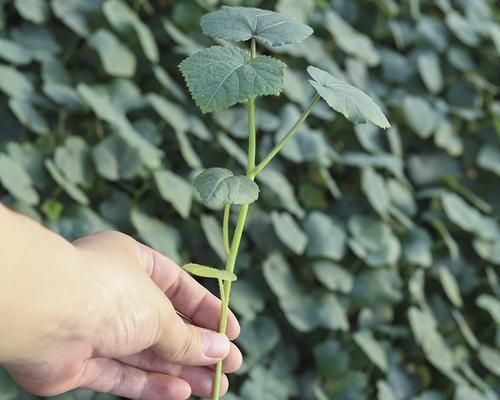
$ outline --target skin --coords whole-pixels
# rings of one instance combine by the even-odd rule
[[[170,400],[187,399],[191,394],[202,397],[210,397],[214,364],[222,358],[225,373],[233,372],[241,366],[242,354],[231,341],[237,338],[240,328],[234,314],[229,315],[227,336],[216,333],[221,304],[219,300],[199,284],[171,260],[122,233],[109,231],[88,236],[71,243],[28,218],[10,211],[0,204],[0,361],[19,384],[32,393],[43,396],[52,396],[77,388],[85,388],[135,399],[154,400]],[[221,395],[227,391],[228,381],[224,373],[221,386]]]

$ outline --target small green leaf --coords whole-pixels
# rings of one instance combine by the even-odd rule
[[[332,35],[337,45],[346,53],[357,57],[369,66],[377,66],[380,62],[380,56],[371,39],[367,36],[357,31],[335,12],[331,10],[327,10],[324,14],[325,22],[325,27]]]
[[[439,271],[439,277],[444,290],[447,296],[454,306],[458,307],[462,307],[463,303],[461,295],[459,286],[454,276],[447,267],[441,266],[438,271]]]
[[[428,51],[419,55],[417,60],[418,68],[421,77],[425,85],[431,93],[436,94],[440,92],[442,88],[444,83],[442,74],[438,55],[432,51]]]
[[[280,46],[285,44],[296,43],[300,42],[313,33],[312,28],[305,24],[299,22],[293,18],[272,11],[246,7],[229,7],[225,6],[221,9],[202,16],[201,25],[204,34],[216,38],[231,41],[245,41],[254,37],[258,42],[272,46]]]
[[[40,24],[44,23],[48,19],[50,11],[49,5],[46,0],[15,0],[15,6],[18,11],[21,15],[25,19],[36,24]]]
[[[376,172],[373,168],[367,167],[362,170],[361,183],[362,189],[370,204],[382,217],[387,217],[390,205],[391,205],[390,196],[387,185],[383,177]]]
[[[17,64],[21,65],[28,64],[32,58],[30,52],[22,46],[14,41],[3,38],[0,38],[0,57],[8,61],[13,64]]]
[[[89,200],[85,193],[75,184],[67,179],[58,169],[54,163],[51,159],[47,159],[45,162],[46,167],[52,177],[63,190],[74,200],[83,205],[89,205]]]
[[[36,205],[39,201],[39,196],[32,186],[32,180],[22,164],[16,159],[4,154],[0,153],[0,182],[7,191],[13,196],[19,200],[24,202],[29,205]]]
[[[192,185],[188,182],[176,174],[168,170],[159,170],[154,172],[154,178],[159,191],[162,198],[172,204],[175,209],[183,218],[187,218],[191,209],[192,195]]]
[[[389,128],[390,124],[376,103],[366,94],[357,88],[335,77],[327,72],[310,65],[307,69],[309,75],[314,79],[309,81],[323,99],[328,103],[330,107],[344,115],[350,121],[356,123],[364,123],[369,121],[382,128]]]
[[[229,271],[223,270],[194,263],[189,263],[182,266],[183,269],[192,275],[207,278],[214,278],[223,280],[228,281],[234,281],[238,279],[235,274]]]
[[[204,113],[223,109],[245,100],[250,97],[279,94],[283,87],[283,72],[285,64],[278,60],[271,57],[261,55],[251,60],[249,52],[235,47],[226,48],[218,46],[214,46],[198,52],[184,60],[179,67],[186,81],[193,98],[197,104]]]
[[[302,254],[306,248],[307,242],[307,237],[290,214],[286,212],[279,212],[275,211],[271,213],[271,219],[273,227],[277,235],[286,246],[296,254]]]
[[[202,172],[194,181],[194,185],[200,196],[204,204],[210,207],[220,207],[226,204],[248,204],[257,200],[259,193],[259,189],[256,183],[245,176],[234,176],[231,171],[223,168],[211,168]]]
[[[89,25],[89,18],[92,13],[100,8],[102,1],[100,0],[52,0],[51,2],[52,10],[57,17],[63,21],[63,23],[80,36],[84,37],[88,36],[91,32]]]
[[[483,145],[478,155],[477,164],[482,168],[490,171],[494,173],[500,177],[500,150],[492,145]]]
[[[386,372],[388,368],[388,364],[387,355],[384,349],[374,337],[371,331],[365,330],[354,333],[354,341],[360,346],[363,351],[373,363],[379,367],[382,371]]]
[[[31,97],[34,93],[34,89],[33,85],[29,79],[23,74],[16,69],[12,67],[4,65],[0,65],[0,90],[9,96],[13,98],[27,98]]]
[[[142,48],[148,59],[153,62],[158,62],[159,58],[158,48],[153,35],[150,29],[126,3],[119,0],[107,0],[103,6],[103,11],[110,24],[119,31],[125,31],[130,27],[135,30],[140,42]]]
[[[134,75],[136,67],[136,60],[134,55],[128,48],[124,46],[114,34],[104,29],[99,29],[88,38],[89,45],[97,51],[100,57],[105,71],[112,76],[123,77],[130,77]]]
[[[28,100],[19,98],[11,98],[8,103],[10,108],[15,115],[22,124],[27,127],[34,132],[41,134],[47,134],[49,131],[49,127],[44,117],[38,111]]]
[[[125,180],[129,180],[135,177],[140,170],[141,162],[138,150],[130,145],[127,141],[116,134],[109,136],[96,145],[92,150],[92,157],[98,174],[103,177],[111,181],[117,181],[121,179]]]

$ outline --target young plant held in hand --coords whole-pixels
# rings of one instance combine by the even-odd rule
[[[255,118],[255,99],[260,96],[279,95],[283,89],[284,63],[272,57],[257,54],[257,44],[263,44],[268,48],[301,42],[313,33],[312,28],[289,17],[267,10],[243,7],[225,7],[204,16],[200,21],[203,33],[214,38],[234,42],[249,42],[249,50],[236,47],[213,46],[193,54],[179,65],[194,100],[203,113],[217,111],[246,101],[248,116],[248,151],[246,175],[239,176],[224,168],[210,168],[202,172],[195,180],[194,184],[204,204],[208,206],[224,208],[222,227],[225,251],[227,256],[225,270],[189,263],[184,268],[193,275],[218,278],[222,303],[218,332],[225,333],[232,281],[236,279],[234,269],[249,207],[258,198],[259,188],[254,181],[257,176],[295,134],[321,98],[332,108],[354,123],[372,122],[382,128],[389,128],[389,122],[374,101],[362,91],[321,69],[311,66],[307,68],[311,84],[317,92],[306,109],[289,131],[260,162],[256,162],[257,140]],[[212,400],[219,399],[222,363],[218,362],[214,375]],[[232,205],[240,207],[233,238],[229,239],[229,213]]]

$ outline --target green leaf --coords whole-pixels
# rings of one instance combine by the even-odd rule
[[[357,88],[335,77],[327,72],[310,65],[307,69],[309,75],[314,79],[309,81],[323,99],[328,103],[330,107],[344,115],[350,121],[356,123],[364,123],[369,121],[382,128],[389,128],[390,124],[376,103],[366,94]]]
[[[243,324],[242,328],[242,332],[238,340],[238,344],[248,355],[250,357],[257,359],[269,353],[276,347],[280,340],[281,335],[280,334],[279,328],[274,320],[266,316],[259,316],[255,320]]]
[[[98,53],[105,71],[112,76],[121,77],[130,77],[134,75],[136,67],[136,60],[134,54],[126,47],[122,44],[116,36],[107,30],[103,29],[99,29],[88,38],[89,46],[95,49]]]
[[[168,170],[159,170],[154,172],[154,178],[160,194],[163,199],[171,203],[176,210],[183,218],[187,218],[191,209],[192,197],[192,185],[188,182],[176,174]]]
[[[489,370],[498,377],[500,377],[500,352],[497,350],[488,346],[482,345],[479,349],[478,356],[482,364]]]
[[[440,66],[439,58],[436,53],[431,51],[427,51],[419,55],[417,61],[418,69],[421,77],[424,83],[428,89],[431,93],[436,94],[442,90],[444,82]]]
[[[491,240],[497,237],[499,229],[495,219],[484,216],[476,209],[472,207],[456,194],[452,193],[447,193],[442,196],[442,203],[444,211],[450,220],[465,231],[476,234],[478,237]]]
[[[373,336],[372,332],[367,330],[366,330],[356,332],[353,336],[355,342],[360,346],[363,351],[373,363],[379,367],[383,372],[386,372],[388,368],[388,362],[386,353],[383,347],[379,343]]]
[[[249,97],[268,95],[276,95],[280,93],[283,87],[283,70],[285,65],[280,61],[270,57],[261,55],[251,60],[249,52],[235,47],[226,48],[214,46],[197,52],[183,61],[179,67],[186,81],[192,96],[196,103],[204,113],[223,109],[245,100]]]
[[[354,285],[354,277],[349,271],[337,264],[327,260],[321,260],[313,263],[312,268],[315,275],[319,282],[321,283],[330,290],[348,294],[352,289]]]
[[[19,200],[29,205],[36,205],[39,201],[39,196],[32,186],[32,180],[21,163],[17,160],[7,155],[0,153],[0,182],[7,191]]]
[[[495,147],[491,145],[484,145],[479,152],[477,160],[477,164],[482,168],[490,171],[494,173],[500,177],[500,150]]]
[[[131,214],[131,221],[138,233],[140,238],[155,249],[178,263],[181,258],[178,251],[181,241],[180,236],[176,229],[156,218],[146,214],[135,207]]]
[[[245,41],[254,37],[257,41],[266,45],[275,46],[300,42],[312,34],[313,30],[309,26],[299,22],[295,19],[272,11],[246,7],[228,7],[224,6],[219,10],[210,13],[203,16],[201,20],[201,26],[204,34],[216,38],[231,41]]]
[[[403,101],[403,109],[407,123],[410,127],[420,138],[425,139],[430,137],[436,126],[436,115],[430,104],[424,99],[420,97],[407,95]]]
[[[355,56],[363,61],[369,66],[377,66],[380,62],[380,55],[369,37],[357,31],[336,13],[329,9],[324,13],[325,23],[325,28],[329,30],[335,40],[336,44],[346,53]]]
[[[89,149],[86,143],[81,137],[75,136],[68,136],[65,140],[64,145],[57,148],[54,153],[54,160],[55,164],[58,168],[68,180],[80,186],[88,188],[92,186],[94,177],[92,167],[90,164],[90,154]]]
[[[52,160],[48,159],[44,162],[46,167],[52,177],[63,190],[73,199],[77,202],[83,205],[89,205],[89,200],[85,193],[75,184],[66,178],[60,170],[56,166]]]
[[[24,99],[18,98],[11,98],[8,103],[10,108],[15,115],[22,124],[27,127],[34,132],[42,135],[49,133],[49,127],[43,115],[39,113],[37,109],[28,101]]]
[[[377,400],[397,400],[397,397],[393,389],[387,382],[380,380],[377,383]]]
[[[0,38],[0,58],[2,58],[13,64],[22,65],[30,63],[32,59],[30,52],[22,46],[14,41],[4,38]]]
[[[20,72],[16,69],[12,67],[4,65],[0,65],[0,88],[4,93],[13,98],[30,98],[34,93],[34,88],[32,83]]]
[[[92,149],[92,157],[98,174],[103,177],[111,181],[128,180],[133,179],[139,172],[141,164],[139,153],[136,148],[132,147],[128,142],[116,134],[112,134],[100,142]]]
[[[202,265],[194,263],[189,263],[182,266],[183,269],[192,275],[208,278],[214,278],[227,281],[234,281],[238,279],[235,274],[228,271]]]
[[[275,211],[271,213],[271,220],[276,234],[285,245],[296,254],[302,254],[306,248],[307,242],[307,237],[289,213],[285,212],[280,213],[280,212]]]
[[[44,23],[48,19],[50,11],[48,3],[46,0],[15,0],[14,4],[16,8],[23,18],[32,22],[36,24],[40,24]]]
[[[339,261],[344,257],[346,248],[346,235],[342,226],[338,223],[336,219],[318,211],[313,211],[307,216],[304,227],[308,238],[308,243],[306,253],[309,257],[318,257],[327,258],[335,261]]]
[[[361,185],[364,193],[372,207],[383,217],[387,217],[390,205],[391,205],[388,188],[386,183],[382,176],[376,173],[374,169],[369,167],[367,168],[363,168],[361,179]]]
[[[77,34],[83,37],[87,37],[91,32],[89,25],[89,19],[92,13],[98,10],[101,6],[102,0],[52,0],[51,3],[53,12],[59,19]]]
[[[221,225],[213,215],[203,214],[200,219],[201,223],[201,227],[210,246],[218,256],[221,261],[225,261],[227,257],[224,248],[224,246]]]
[[[211,168],[204,171],[195,178],[194,185],[195,189],[197,190],[203,203],[208,206],[216,208],[228,204],[248,204],[257,200],[259,193],[259,189],[256,183],[245,176],[234,176],[231,171],[223,168]]]
[[[487,294],[482,294],[476,298],[476,305],[489,313],[496,324],[500,326],[500,300],[491,295]]]
[[[459,286],[454,276],[447,267],[443,266],[438,268],[439,273],[439,277],[444,290],[451,303],[457,307],[462,307],[463,303],[462,298],[460,292]]]
[[[119,0],[107,0],[103,6],[103,11],[106,17],[112,26],[119,31],[125,31],[129,28],[134,29],[138,37],[144,52],[149,60],[155,63],[159,61],[159,51],[153,35],[149,28],[127,4]]]

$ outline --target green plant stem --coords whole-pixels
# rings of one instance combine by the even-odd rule
[[[257,174],[274,158],[289,140],[293,137],[297,130],[302,124],[310,114],[314,107],[320,99],[319,94],[316,94],[307,108],[294,125],[288,132],[274,147],[268,154],[251,172],[248,176],[250,179],[254,179]]]
[[[222,229],[223,237],[224,249],[227,257],[230,253],[229,240],[229,221],[230,209],[231,205],[230,204],[226,204],[224,211],[223,224]]]
[[[249,97],[247,102],[248,122],[248,132],[249,136],[248,147],[247,176],[252,180],[256,179],[252,173],[255,168],[256,148],[255,111],[255,102],[253,97]],[[249,207],[249,204],[243,204],[240,208],[237,222],[225,266],[226,271],[234,272],[235,265],[240,243],[244,228]],[[229,308],[231,285],[231,281],[224,281],[221,292],[223,293],[221,311],[219,323],[219,333],[225,334],[227,326],[227,319]],[[221,373],[222,375],[222,361],[219,361],[216,365],[213,382],[212,400],[219,400]],[[256,58],[256,41],[252,37],[251,44],[251,58]],[[227,231],[228,231],[226,222],[223,222],[223,238],[227,237],[227,242],[224,238],[225,247],[229,241]],[[228,206],[224,212],[224,220],[228,219]]]

